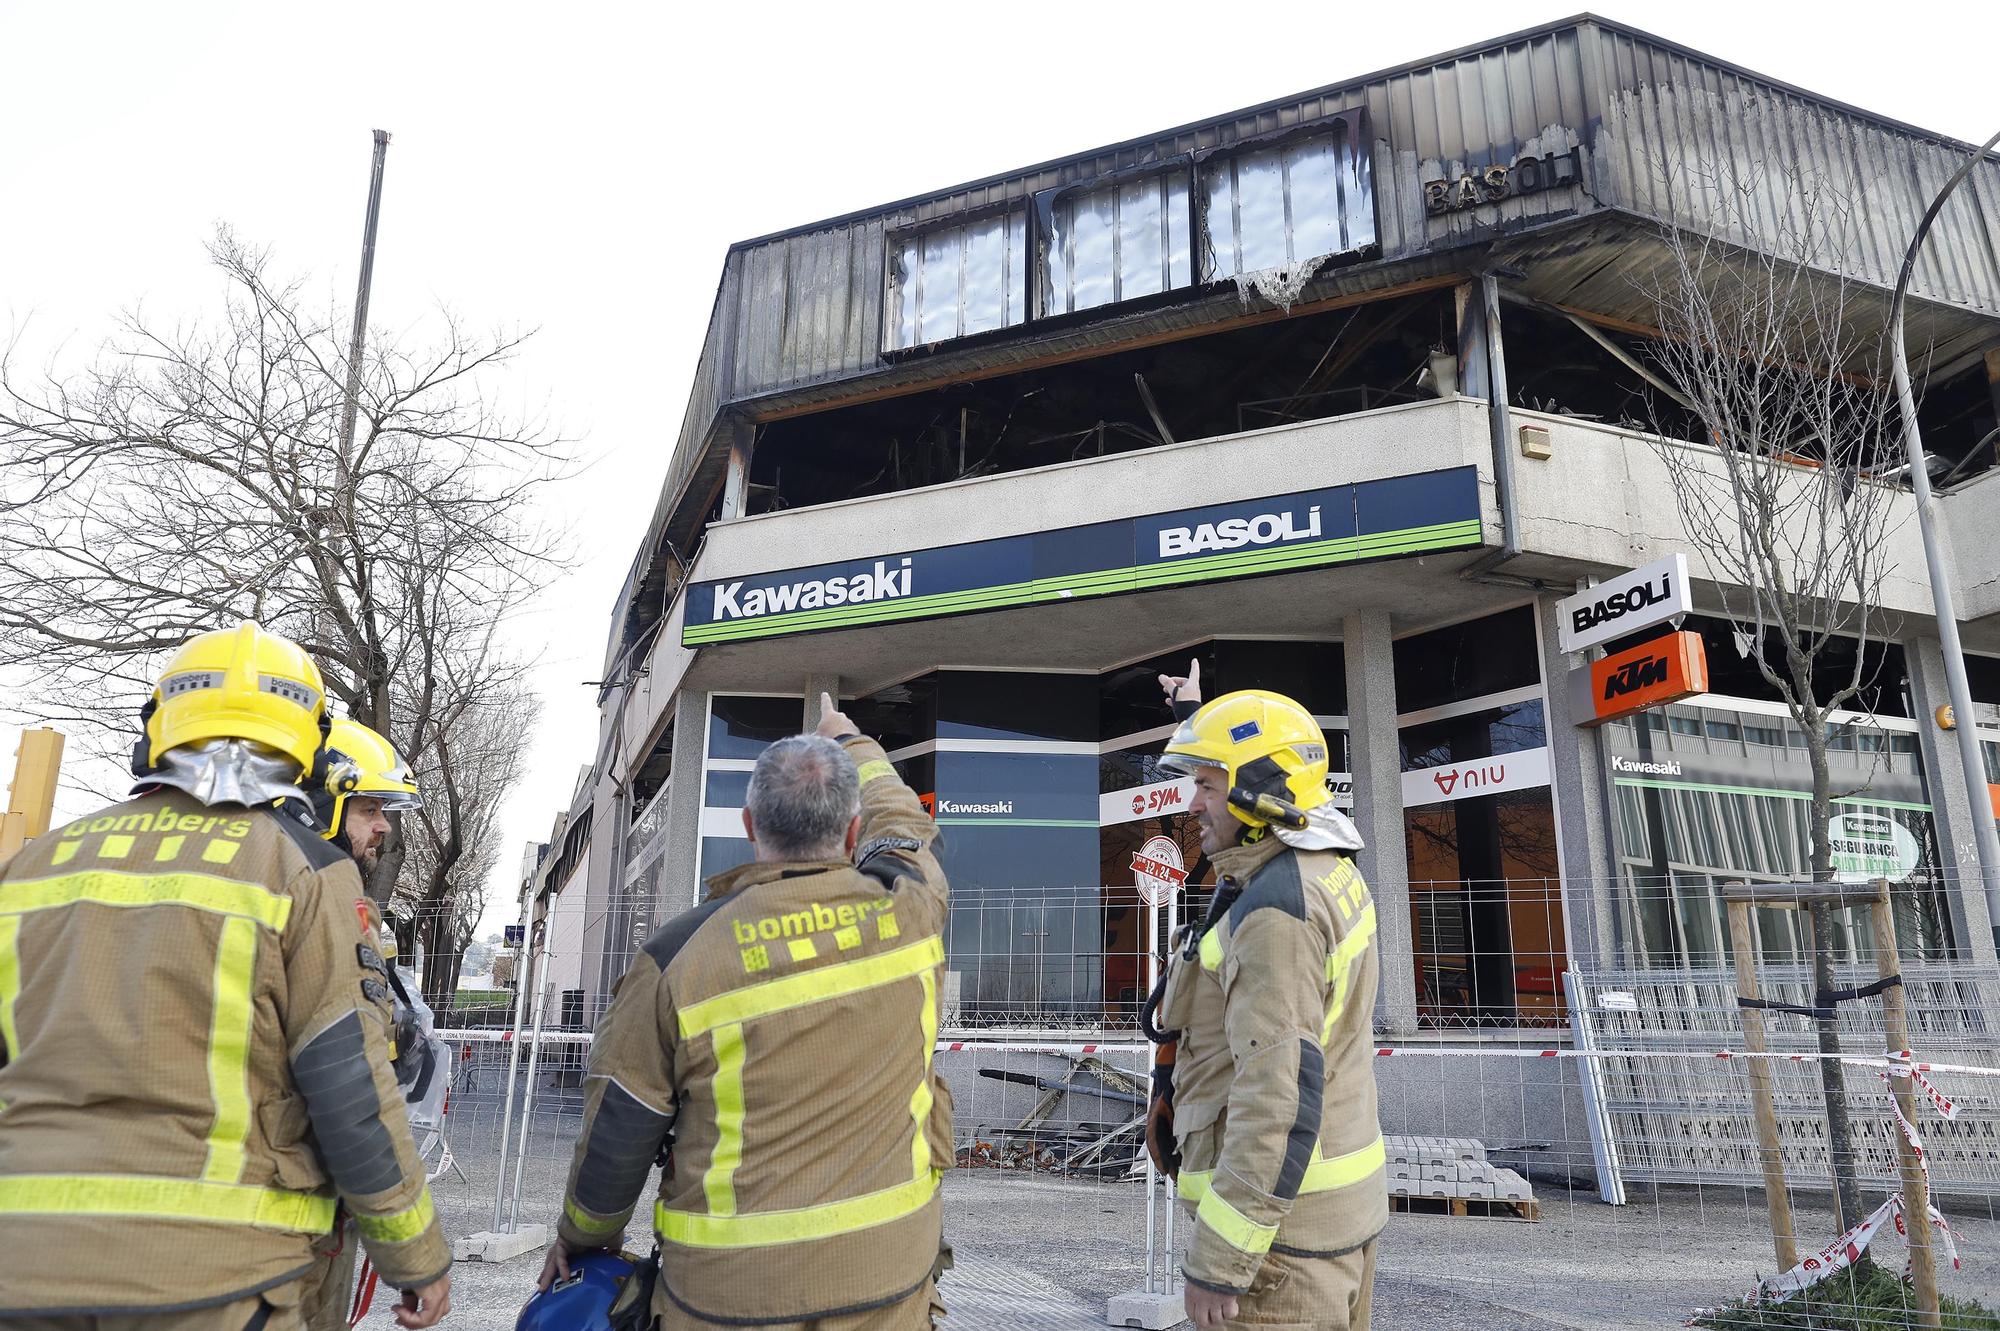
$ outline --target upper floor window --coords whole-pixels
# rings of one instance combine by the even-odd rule
[[[1173,171],[1071,190],[1056,195],[1049,209],[1041,315],[1076,312],[1188,286],[1192,280],[1187,174],[1184,166]]]
[[[1309,260],[1354,252],[1376,243],[1370,159],[1348,120],[1340,119],[1325,131],[1295,136],[1264,146],[1208,157],[1201,165],[1202,199],[1207,243],[1205,280],[1217,280],[1247,272],[1293,266]]]
[[[1335,256],[1358,254],[1377,245],[1370,151],[1363,112],[1355,109],[1299,128],[1201,153],[1185,154],[1040,192],[1032,202],[889,234],[883,350],[896,352],[1016,326],[1031,320],[1072,315],[1272,269],[1296,270]]]
[[[885,343],[891,351],[1022,324],[1026,314],[1027,232],[1025,211],[1011,211],[935,228],[890,236]]]

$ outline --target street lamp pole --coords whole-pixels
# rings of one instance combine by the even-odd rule
[[[1991,809],[1950,582],[1943,566],[1935,528],[1935,502],[1927,471],[1908,367],[1903,331],[1905,297],[1919,249],[1950,194],[2000,141],[1997,132],[1948,180],[1925,212],[1904,256],[1892,299],[1890,329],[1894,380],[1905,437],[1910,476],[1932,592],[1950,698],[1971,811],[1980,874],[1996,941],[2000,943],[2000,838]]]

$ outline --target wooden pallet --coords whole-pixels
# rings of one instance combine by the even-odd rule
[[[1391,1192],[1390,1199],[1392,1212],[1478,1218],[1499,1218],[1534,1222],[1540,1219],[1540,1203],[1534,1199],[1511,1199],[1419,1196]]]

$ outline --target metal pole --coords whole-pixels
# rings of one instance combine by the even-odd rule
[[[1907,363],[1903,331],[1905,297],[1918,252],[1930,228],[1951,193],[2000,141],[1998,132],[1965,162],[1933,199],[1906,251],[1892,298],[1890,329],[1894,381],[1904,430],[1910,477],[1931,587],[1958,742],[1971,811],[1979,872],[1994,925],[1996,942],[2000,942],[2000,836],[1988,811],[1990,803],[1950,583],[1944,569],[1935,529],[1934,505]]]
[[[515,1078],[518,1067],[530,980],[528,973],[532,957],[528,929],[534,894],[532,882],[524,889],[521,927],[521,953],[516,975],[516,999],[506,1081],[504,1085],[504,1104],[500,1159],[497,1175],[492,1227],[493,1232],[500,1233],[503,1201],[506,1193],[507,1151],[512,1129]]]
[[[387,148],[391,138],[390,132],[373,130],[374,147],[368,202],[365,216],[361,258],[339,438],[338,481],[343,492],[351,480],[351,458],[372,279],[372,273]]]
[[[1157,1209],[1158,1173],[1150,1150],[1144,1150],[1145,1131],[1142,1124],[1141,1142],[1145,1163],[1146,1211],[1146,1276],[1145,1291],[1150,1294],[1158,1292],[1157,1273],[1159,1256],[1156,1231]],[[1141,897],[1146,913],[1145,945],[1147,952],[1145,991],[1149,996],[1157,986],[1160,963],[1159,931],[1161,906],[1146,901],[1142,892]]]
[[[530,1050],[522,1115],[522,1127],[519,1152],[516,1156],[512,1203],[509,1216],[509,1230],[517,1229],[525,1161],[532,1130],[532,1111],[535,1095],[535,1083],[543,1041],[547,1002],[546,972],[548,958],[544,955],[538,970],[532,1046]]]

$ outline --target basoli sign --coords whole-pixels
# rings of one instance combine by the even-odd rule
[[[682,643],[693,646],[990,611],[1479,546],[1484,538],[1477,475],[1469,466],[963,543],[695,583],[684,590]]]
[[[1560,650],[1575,653],[1686,613],[1692,610],[1685,554],[1676,554],[1602,582],[1557,603]]]

